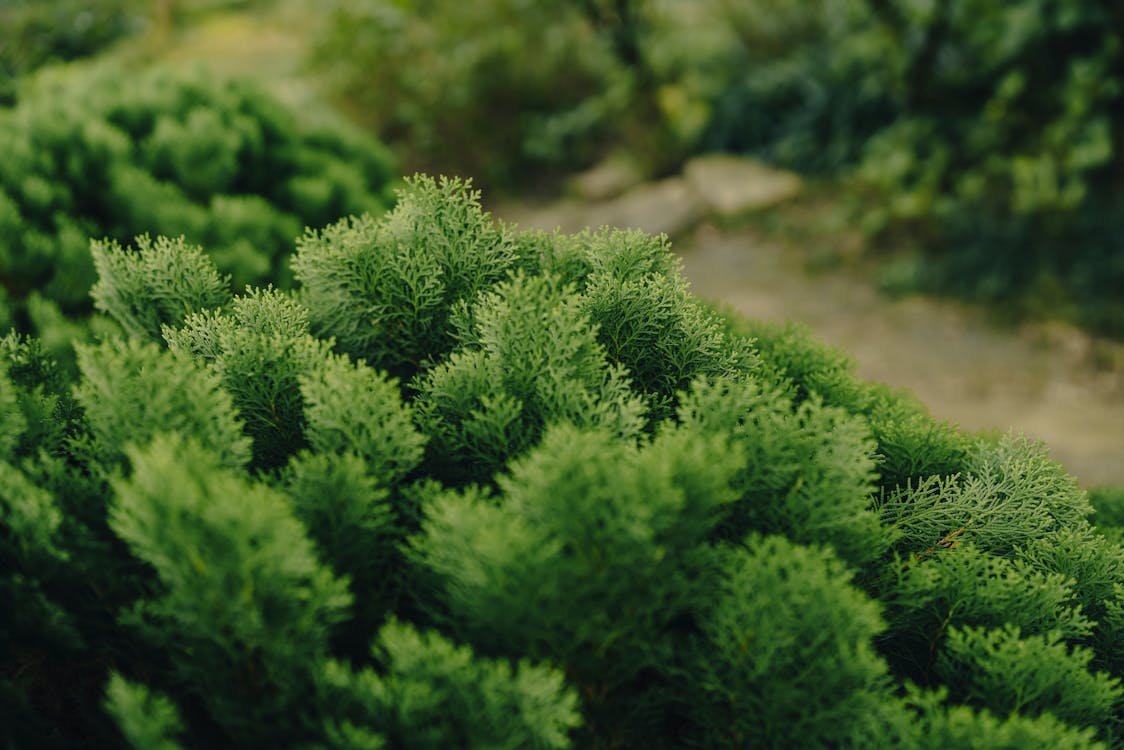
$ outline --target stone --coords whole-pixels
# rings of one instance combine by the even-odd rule
[[[684,169],[684,176],[687,182],[713,215],[724,218],[736,217],[749,212],[769,207],[793,198],[801,191],[801,179],[793,173],[773,168],[752,159],[730,155],[712,154],[694,158],[687,163]]]
[[[598,202],[615,198],[643,181],[643,174],[633,161],[624,156],[610,156],[595,166],[574,176],[568,183],[569,191],[576,197],[585,201]]]
[[[653,234],[679,235],[692,228],[707,215],[707,207],[684,178],[675,177],[641,185],[614,200],[591,207],[587,223],[594,229],[607,225],[622,229],[638,229]]]

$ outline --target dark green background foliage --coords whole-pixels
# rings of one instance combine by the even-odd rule
[[[132,74],[105,67],[88,70],[50,71],[25,83],[14,108],[0,112],[0,268],[11,316],[22,328],[42,331],[48,339],[60,309],[68,315],[90,311],[88,292],[96,277],[89,250],[90,238],[126,242],[147,231],[205,244],[221,273],[231,276],[226,285],[289,281],[280,261],[305,225],[319,226],[349,213],[380,212],[389,202],[390,161],[380,145],[343,127],[305,127],[277,101],[249,84],[224,82],[200,72],[150,71]]]
[[[1018,437],[975,438],[933,421],[913,399],[856,380],[849,361],[796,328],[750,324],[713,313],[690,296],[665,241],[634,232],[525,233],[493,224],[465,183],[413,178],[390,215],[345,220],[300,241],[294,292],[259,287],[232,298],[209,257],[184,242],[141,239],[133,249],[97,243],[97,302],[126,336],[79,348],[75,383],[33,341],[10,334],[0,345],[0,747],[674,748],[1105,748],[1118,745],[1124,706],[1124,551],[1112,530],[1120,503],[1110,491],[1096,495],[1097,528],[1085,493],[1038,446]]]
[[[581,9],[610,3],[581,3],[570,0],[518,0],[393,2],[386,0],[347,0],[332,3],[332,24],[317,42],[316,65],[327,71],[346,107],[401,153],[410,168],[435,169],[477,178],[492,186],[534,182],[550,171],[557,172],[588,161],[604,149],[605,138],[616,133],[634,87],[630,70],[614,53],[613,43]]]
[[[754,3],[758,11],[736,14],[743,41],[718,58],[740,71],[714,99],[703,142],[707,147],[753,152],[804,171],[853,173],[870,192],[862,202],[861,218],[867,230],[920,246],[923,263],[897,266],[893,283],[953,292],[985,301],[1017,300],[1028,313],[1041,306],[1117,336],[1124,332],[1124,246],[1120,244],[1124,118],[1124,82],[1119,73],[1124,11],[1119,4],[1097,0],[960,0],[920,4],[905,0],[816,0],[808,3]]]
[[[0,27],[4,32],[0,37],[0,102],[9,103],[15,94],[17,79],[47,63],[72,60],[93,54],[117,39],[138,29],[142,24],[143,0],[0,0]]]

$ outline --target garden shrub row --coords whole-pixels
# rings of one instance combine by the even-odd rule
[[[90,312],[88,292],[96,277],[89,249],[90,238],[127,243],[140,234],[180,236],[206,245],[217,266],[236,285],[289,282],[280,260],[292,251],[292,238],[309,225],[320,226],[344,214],[382,211],[390,202],[391,161],[381,145],[341,125],[305,126],[292,111],[250,84],[219,80],[201,71],[150,70],[129,74],[112,66],[77,67],[45,72],[23,83],[16,105],[0,112],[0,278],[4,278],[0,317],[49,340],[66,340],[76,332],[67,322]]]
[[[741,321],[714,312],[690,294],[665,239],[609,229],[573,235],[534,233],[491,222],[465,183],[418,177],[383,218],[355,217],[302,236],[293,261],[295,291],[264,287],[231,297],[208,255],[182,240],[141,241],[132,251],[101,243],[94,300],[119,326],[119,334],[78,348],[79,377],[72,384],[34,340],[11,334],[0,343],[0,741],[7,747],[582,748],[652,747],[1107,748],[1117,743],[1124,690],[1124,549],[1087,520],[1094,509],[1076,483],[1035,444],[1015,436],[977,439],[935,420],[911,397],[857,379],[848,360],[796,328]]]

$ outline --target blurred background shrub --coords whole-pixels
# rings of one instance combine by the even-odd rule
[[[1124,6],[1095,0],[952,0],[930,4],[901,0],[815,0],[807,2],[722,2],[739,40],[724,51],[733,74],[716,87],[699,147],[754,153],[776,163],[807,172],[857,177],[864,230],[896,248],[914,246],[922,261],[896,265],[896,286],[954,293],[981,301],[1013,303],[1020,314],[1062,315],[1102,332],[1124,335],[1124,246],[1120,242],[1124,120],[1120,67]]]
[[[595,28],[576,2],[569,0],[485,0],[469,3],[456,0],[419,0],[415,3],[380,0],[344,0],[331,4],[330,22],[315,44],[314,63],[329,74],[335,91],[349,111],[398,150],[409,169],[433,169],[503,186],[532,182],[544,171],[557,173],[591,163],[628,107],[633,84],[626,66],[616,57],[610,41]]]
[[[147,3],[142,0],[0,0],[0,104],[12,103],[18,77],[51,62],[66,61],[91,55],[118,39],[143,27],[146,19],[143,11]]]
[[[15,322],[50,339],[48,320],[89,312],[89,291],[95,276],[89,249],[90,239],[110,238],[126,243],[145,231],[180,237],[204,245],[237,288],[249,283],[287,283],[287,271],[280,262],[305,226],[321,226],[344,215],[382,211],[391,201],[389,183],[394,170],[388,152],[374,140],[345,126],[305,128],[295,114],[252,85],[215,79],[202,72],[155,69],[132,74],[110,65],[48,70],[22,84],[15,107],[0,112],[0,272]]]

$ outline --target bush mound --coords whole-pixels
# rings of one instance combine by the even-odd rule
[[[379,212],[390,202],[391,163],[382,146],[344,127],[306,127],[276,100],[248,84],[215,79],[201,71],[156,70],[125,74],[111,67],[49,71],[25,83],[15,107],[0,112],[0,268],[8,310],[0,317],[51,338],[52,323],[89,312],[89,290],[96,277],[89,249],[90,238],[107,241],[107,248],[148,232],[205,244],[221,273],[230,275],[236,289],[248,283],[287,283],[279,260],[292,250],[292,238],[309,225],[320,226],[348,213]]]
[[[388,216],[347,220],[301,237],[293,264],[298,289],[223,293],[209,257],[182,242],[142,241],[133,251],[104,246],[95,297],[122,333],[78,348],[80,375],[73,387],[34,340],[10,334],[0,345],[0,744],[11,747],[590,748],[638,747],[1107,748],[1118,740],[1124,689],[1124,548],[1097,532],[1085,494],[1040,447],[1016,436],[982,440],[935,421],[910,397],[856,379],[846,358],[795,329],[732,320],[692,298],[665,240],[633,232],[529,233],[492,223],[463,182],[414,178]]]

